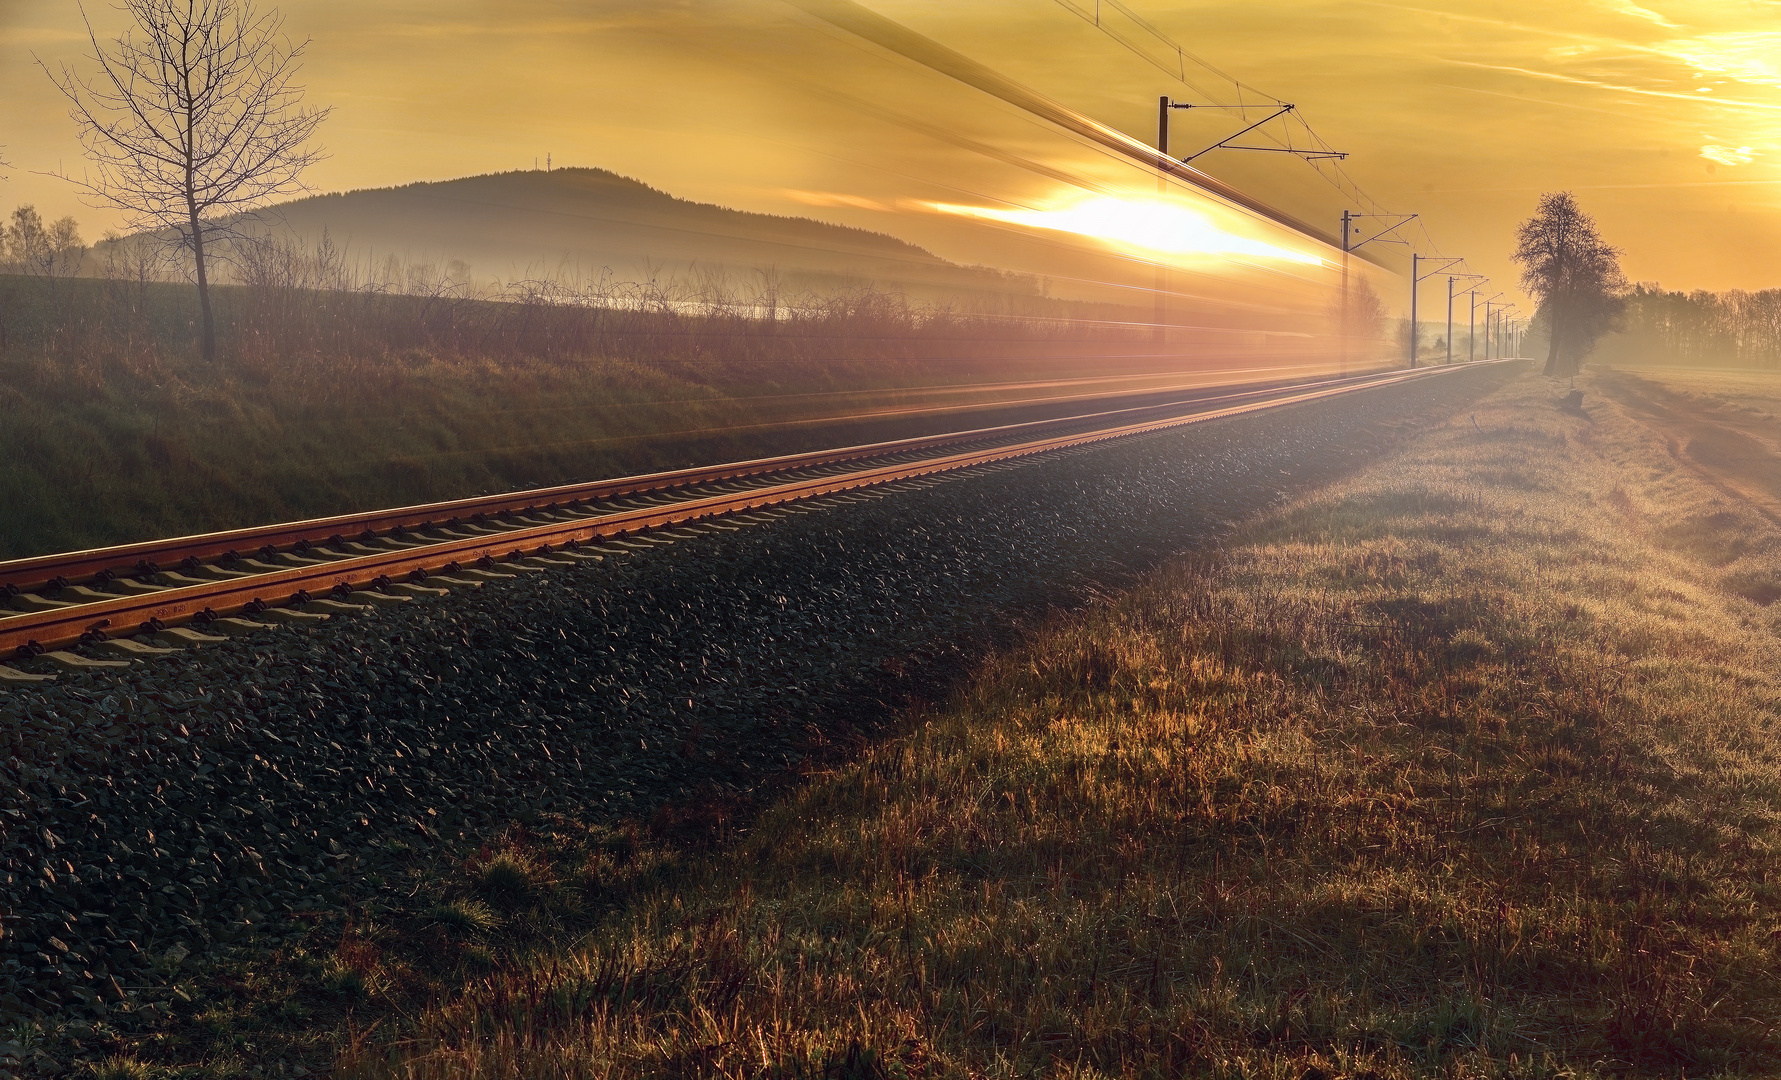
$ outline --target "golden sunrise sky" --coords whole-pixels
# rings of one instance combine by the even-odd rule
[[[311,103],[335,110],[320,136],[331,156],[307,176],[315,190],[330,191],[532,167],[535,158],[612,169],[684,197],[755,210],[810,215],[895,233],[963,262],[1005,263],[1036,257],[1017,215],[1082,192],[1077,177],[1138,196],[1156,188],[1138,171],[1038,120],[775,0],[580,2],[573,0],[286,0],[287,33],[311,40],[303,76]],[[1353,0],[1127,1],[1129,6],[1201,58],[1263,92],[1295,103],[1326,142],[1350,153],[1346,171],[1384,207],[1423,215],[1422,246],[1461,256],[1513,293],[1512,231],[1542,190],[1572,189],[1624,255],[1629,277],[1685,288],[1781,287],[1781,0],[1365,2]],[[869,0],[867,6],[1096,119],[1151,142],[1158,95],[1206,100],[1120,45],[1058,0]],[[116,223],[48,172],[81,170],[81,150],[61,99],[34,61],[86,63],[81,14],[73,0],[0,0],[0,142],[11,179],[0,183],[0,211],[29,201],[50,217],[74,213],[90,241]],[[1195,165],[1333,233],[1346,199],[1291,155],[1218,151]],[[1221,115],[1178,113],[1173,149],[1187,153],[1239,127]],[[1012,246],[1004,249],[935,204],[998,212]],[[100,0],[86,5],[102,40],[122,26],[119,11]],[[1201,90],[1224,93],[1204,70],[1189,71]],[[1444,301],[1444,288],[1428,283],[1425,313]]]

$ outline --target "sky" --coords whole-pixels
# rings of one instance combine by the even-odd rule
[[[1146,143],[1155,142],[1158,95],[1201,106],[1286,100],[1345,161],[1308,163],[1292,154],[1215,149],[1193,164],[1237,189],[1334,234],[1343,208],[1419,215],[1403,232],[1423,254],[1457,257],[1514,298],[1513,231],[1543,191],[1570,189],[1619,248],[1629,277],[1675,288],[1763,288],[1781,283],[1781,0],[1366,2],[1362,0],[965,0],[866,0],[870,9],[1075,111]],[[1019,108],[828,23],[803,0],[601,0],[286,0],[285,32],[308,43],[301,77],[309,103],[334,110],[319,134],[329,156],[306,175],[315,191],[338,191],[552,164],[606,167],[684,197],[755,210],[813,216],[898,234],[961,262],[1041,268],[1046,250],[1090,234],[1141,261],[1161,247],[1242,263],[1246,273],[1288,281],[1305,271],[1290,253],[1329,251],[1218,204],[1191,199],[1159,214],[1154,174]],[[73,214],[90,240],[121,223],[53,173],[80,174],[82,151],[59,94],[37,62],[89,70],[81,9],[72,0],[0,0],[0,158],[7,160],[0,210],[29,202],[50,218]],[[1245,124],[1228,110],[1177,110],[1170,143],[1180,157],[1220,141]],[[85,8],[102,43],[121,28],[123,15],[102,0]],[[1423,286],[1424,314],[1446,301],[1439,277]],[[1397,268],[1406,247],[1372,246]],[[1277,120],[1245,142],[1287,134]]]

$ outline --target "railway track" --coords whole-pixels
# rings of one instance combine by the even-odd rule
[[[320,621],[338,614],[481,586],[487,582],[642,550],[686,535],[681,529],[725,528],[724,520],[753,525],[786,504],[839,497],[938,474],[1187,424],[1340,396],[1460,369],[1421,369],[1237,393],[893,442],[200,535],[0,563],[0,657],[43,658],[43,665],[72,670],[123,664],[282,622]],[[0,664],[0,681],[53,679]],[[90,656],[66,650],[78,643]]]

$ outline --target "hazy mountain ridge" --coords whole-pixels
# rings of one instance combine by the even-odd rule
[[[260,215],[273,227],[313,244],[326,231],[351,264],[375,268],[392,256],[404,262],[465,262],[478,282],[523,277],[596,278],[606,271],[618,282],[698,277],[756,290],[769,270],[786,289],[834,287],[844,281],[869,281],[879,287],[915,291],[1035,291],[1029,279],[986,268],[963,267],[888,234],[806,218],[764,214],[682,199],[629,178],[595,168],[565,168],[546,171],[522,171],[311,196],[274,206]]]

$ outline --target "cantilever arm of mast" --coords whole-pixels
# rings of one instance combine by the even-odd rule
[[[892,21],[853,0],[788,0],[793,6],[828,23],[997,98],[1139,164],[1151,168],[1333,248],[1341,247],[1336,237],[1225,182],[1177,160],[1162,151],[1019,84],[984,65]]]
[[[1372,235],[1348,246],[1348,250],[1353,251],[1367,244],[1377,242],[1391,244],[1406,244],[1410,241],[1390,234],[1420,217],[1416,214],[1391,214],[1383,213],[1367,214],[1347,213],[1344,220],[1350,222],[1361,219],[1386,218],[1393,219],[1392,223]]]
[[[1418,283],[1430,277],[1440,275],[1453,266],[1463,262],[1463,257],[1454,257],[1440,260],[1440,266],[1417,275],[1415,279]],[[1436,261],[1432,259],[1427,261]]]
[[[1186,165],[1197,158],[1220,148],[1241,149],[1257,149],[1230,145],[1236,139],[1294,110],[1295,105],[1282,103],[1278,109],[1262,119],[1234,133],[1230,136],[1189,156],[1179,159]],[[1170,106],[1176,108],[1213,107],[1218,106],[1195,106],[1190,103]],[[1300,152],[1289,150],[1285,152]]]
[[[1286,147],[1267,147],[1231,144],[1227,143],[1211,149],[1221,148],[1235,150],[1284,153],[1297,155],[1307,160],[1326,159],[1344,159],[1349,155],[1345,152],[1330,150],[1315,150]]]
[[[1215,149],[1225,149],[1293,154],[1307,160],[1330,159],[1345,159],[1349,154],[1331,149],[1311,149],[1288,146],[1268,147],[1235,144],[1233,140],[1295,109],[1295,105],[1282,103],[1280,108],[1262,120],[1191,156],[1180,160],[1185,164]],[[1165,109],[1215,108],[1233,111],[1244,107],[1212,104],[1176,103],[1164,97],[1162,101]]]

